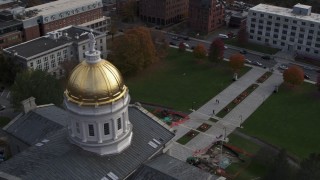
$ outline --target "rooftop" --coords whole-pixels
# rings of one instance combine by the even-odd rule
[[[111,179],[111,177],[116,177],[120,179],[123,179],[129,175],[143,163],[147,161],[152,156],[158,152],[162,147],[174,137],[174,134],[142,111],[137,107],[133,106],[129,108],[129,115],[130,121],[133,125],[133,137],[131,145],[121,153],[119,154],[108,156],[102,156],[83,150],[79,147],[70,143],[68,139],[67,140],[68,134],[66,128],[59,130],[54,134],[46,139],[50,140],[41,146],[33,146],[10,159],[0,164],[0,171],[23,179],[44,179],[48,180],[65,179],[107,179]]]
[[[59,1],[55,1],[48,3],[47,3],[32,7],[26,9],[26,11],[32,11],[36,10],[38,15],[41,15],[46,16],[55,13],[63,12],[69,10],[79,7],[87,5],[101,2],[101,0],[57,0]]]
[[[1,5],[9,3],[15,2],[15,0],[1,0],[0,2],[0,6]]]
[[[164,154],[146,163],[137,170],[129,179],[132,180],[142,180],[146,178],[144,177],[157,177],[157,179],[175,180],[177,179],[190,180],[199,179],[214,180],[218,178],[218,177],[189,164],[186,163],[168,155]]]
[[[67,113],[63,110],[53,105],[48,106],[40,107],[29,112],[18,119],[7,128],[6,131],[17,138],[21,140],[29,145],[33,145],[43,139],[48,135],[66,126],[67,117]]]
[[[26,59],[37,55],[44,52],[48,51],[54,48],[68,44],[68,43],[79,42],[89,39],[87,35],[90,31],[90,29],[84,27],[72,26],[70,27],[64,28],[56,31],[60,31],[63,32],[61,37],[57,39],[53,39],[49,37],[49,35],[44,36],[33,40],[22,43],[8,48],[4,49],[4,51],[11,52],[15,52],[20,56],[26,58]],[[94,30],[94,35],[97,36],[102,34],[104,34],[99,32],[95,31]],[[65,33],[67,33],[67,37],[66,35]]]
[[[320,14],[313,13],[312,12],[310,16],[300,15],[299,15],[292,13],[292,9],[281,7],[270,5],[264,4],[260,4],[258,5],[253,7],[248,11],[256,11],[271,14],[283,16],[292,17],[303,20],[311,21],[320,23]],[[301,4],[298,6],[306,6]]]
[[[0,29],[4,29],[12,26],[16,26],[20,24],[22,25],[22,22],[17,20],[13,20],[5,21],[0,20]]]

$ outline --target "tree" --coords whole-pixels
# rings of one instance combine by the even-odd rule
[[[122,8],[123,8],[122,16],[122,20],[126,22],[134,22],[134,20],[137,10],[137,5],[135,0],[129,0],[126,2],[125,3]]]
[[[304,73],[302,69],[298,66],[292,66],[290,67],[286,70],[284,71],[283,75],[284,81],[292,85],[293,86],[302,84],[304,80]]]
[[[36,98],[36,104],[47,104],[52,103],[56,105],[61,105],[63,98],[63,90],[59,82],[56,78],[44,71],[38,70],[27,70],[17,74],[15,81],[11,89],[11,99],[13,106],[17,109],[21,107],[20,102],[32,96]]]
[[[185,52],[186,48],[185,44],[182,42],[180,42],[179,45],[179,51],[181,52]]]
[[[149,65],[158,60],[156,54],[156,50],[151,38],[150,30],[144,27],[136,27],[127,31],[126,31],[124,35],[119,37],[115,39],[111,48],[112,52],[109,56],[109,60],[120,70],[123,75],[132,75],[145,68]]]
[[[13,60],[9,58],[6,58],[1,55],[0,56],[0,73],[1,71],[0,81],[7,84],[11,85],[14,81],[17,73],[21,72],[22,70],[22,66],[15,64]]]
[[[311,154],[310,154],[308,158],[303,160],[301,163],[300,168],[300,169],[297,174],[297,179],[302,180],[319,180],[320,178],[320,155],[318,152],[317,154],[313,153]]]
[[[151,30],[150,33],[151,33],[151,37],[156,49],[157,57],[159,57],[161,59],[166,57],[168,53],[169,45],[168,41],[167,41],[166,37],[162,31],[155,30]]]
[[[229,59],[230,60],[229,63],[230,67],[232,68],[234,72],[236,72],[244,66],[245,59],[244,55],[240,54],[241,53],[238,53],[231,55]]]
[[[271,164],[269,169],[265,177],[264,176],[264,180],[288,180],[293,178],[293,170],[288,162],[287,157],[288,159],[286,151],[282,149],[279,153],[275,158]]]
[[[207,51],[204,45],[203,44],[199,44],[194,48],[193,53],[194,57],[201,59],[204,59],[206,57]]]
[[[242,45],[246,45],[244,44],[248,43],[248,34],[246,28],[247,27],[244,27],[242,28],[238,31],[237,38],[239,44]]]
[[[222,39],[221,38],[217,38],[214,40],[213,41],[210,46],[208,59],[210,60],[208,61],[214,62],[218,62],[222,60],[223,59],[224,49],[224,43]]]

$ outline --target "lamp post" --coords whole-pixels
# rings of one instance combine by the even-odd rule
[[[239,127],[242,128],[243,128],[242,125],[243,122],[242,115],[239,116],[240,122]]]
[[[221,169],[222,161],[223,154],[222,156],[223,152],[223,142],[226,141],[226,127],[225,126],[223,127],[224,131],[224,138],[221,142],[221,153],[219,165],[219,169]]]

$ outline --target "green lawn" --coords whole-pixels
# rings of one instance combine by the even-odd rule
[[[217,65],[213,65],[205,60],[202,62],[196,61],[191,53],[187,52],[180,53],[175,49],[170,48],[168,57],[164,60],[154,65],[145,71],[139,74],[135,77],[126,79],[126,84],[129,88],[132,99],[136,101],[152,103],[169,107],[186,112],[192,107],[192,103],[194,102],[194,108],[197,109],[232,83],[233,74],[226,61],[224,61]],[[239,75],[243,74],[249,70],[249,67],[244,67]]]
[[[237,41],[237,38],[231,38],[233,39],[228,39],[224,41],[226,45],[227,44],[228,44],[239,47],[246,49],[247,49],[259,52],[267,54],[274,54],[278,52],[280,50],[275,48],[274,48],[263,45],[258,44],[249,42],[244,45],[240,45]]]
[[[305,83],[298,87],[291,89],[284,85],[279,88],[279,92],[272,95],[252,115],[246,121],[243,126],[246,128],[240,130],[249,135],[257,137],[269,143],[286,149],[291,154],[301,159],[306,157],[313,152],[320,152],[320,135],[319,131],[320,127],[320,92],[317,92],[315,85]]]

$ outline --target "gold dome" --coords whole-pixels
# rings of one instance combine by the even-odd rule
[[[95,106],[107,104],[117,100],[123,97],[127,91],[127,87],[124,85],[122,77],[118,69],[109,62],[105,60],[102,60],[96,63],[90,63],[83,61],[75,68],[70,76],[66,89],[64,93],[67,99],[72,102],[76,103],[80,105],[89,106]]]

